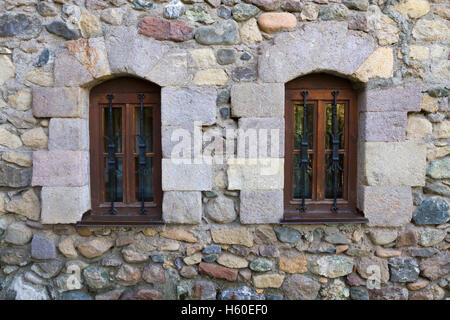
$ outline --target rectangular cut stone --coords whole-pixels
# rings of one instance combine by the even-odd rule
[[[227,170],[228,180],[228,190],[279,190],[283,189],[284,179],[284,159],[276,158],[255,159],[233,158],[228,160],[228,166]]]
[[[89,150],[89,136],[88,121],[83,119],[72,119],[54,118],[50,120],[49,129],[49,139],[48,148],[50,151],[55,150]]]
[[[162,125],[184,125],[188,124],[193,125],[194,121],[201,123],[198,125],[213,125],[216,121],[216,102],[217,92],[215,88],[211,87],[165,87],[161,89],[161,119]]]
[[[83,151],[50,151],[41,150],[33,152],[33,167],[32,186],[47,186],[52,187],[61,186],[70,187],[87,185],[89,182],[89,152]]]
[[[212,170],[211,165],[202,163],[198,164],[192,163],[177,163],[177,161],[170,159],[162,159],[162,191],[204,191],[212,189]]]
[[[285,100],[284,85],[281,83],[267,83],[265,84],[249,83],[234,84],[231,89],[231,107],[232,115],[236,117],[284,117],[284,104]]]
[[[79,88],[57,88],[35,87],[33,89],[33,104],[32,102],[33,114],[36,117],[59,117],[66,118],[64,117],[77,118],[86,118],[88,109],[88,98],[86,90]]]
[[[284,136],[285,132],[284,125],[284,118],[241,118],[238,125],[239,129],[237,140],[237,153],[238,157],[253,158],[269,158],[267,157],[279,158],[284,157]],[[272,147],[274,151],[272,155]]]
[[[201,132],[201,127],[197,127],[192,124],[194,123],[188,123],[181,125],[161,125],[161,133],[162,153],[164,158],[172,158],[173,156],[177,158],[192,158],[194,154],[193,142],[194,134],[194,127]],[[172,154],[172,151],[176,152],[176,154]]]
[[[283,190],[242,190],[240,193],[240,221],[244,224],[252,224],[279,223],[283,215]]]
[[[406,136],[407,112],[360,112],[359,129],[359,141],[379,142],[386,141],[386,142],[393,141],[404,141]]]
[[[368,225],[373,226],[398,227],[407,224],[411,221],[413,208],[412,192],[410,187],[383,187],[361,186],[360,185],[358,195],[358,208],[364,212],[365,217],[369,220]]]
[[[188,192],[166,191],[164,195],[162,207],[163,215],[163,220],[167,223],[192,224],[198,224],[201,222],[202,214],[202,201],[201,192],[197,191],[192,192]]]
[[[410,83],[402,86],[384,89],[369,89],[365,90],[359,94],[358,99],[359,110],[367,112],[373,111],[377,112],[386,111],[405,111],[403,112],[417,111],[421,111],[422,87],[421,83]]]
[[[182,51],[171,51],[170,53],[165,55],[151,70],[150,73],[144,78],[148,79],[157,84],[164,87],[167,86],[179,86],[188,85],[192,78],[188,71],[188,64],[187,53]],[[170,68],[166,67],[170,65]]]
[[[425,186],[426,160],[426,146],[407,141],[408,142],[366,142],[361,144],[359,149],[362,179],[363,185],[374,186]]]
[[[90,210],[90,191],[89,186],[76,187],[43,187],[41,193],[42,205],[41,220],[43,224],[72,224],[81,220],[83,214],[89,210]]]

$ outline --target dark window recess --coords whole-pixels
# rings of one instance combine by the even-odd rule
[[[357,143],[358,121],[357,98],[351,82],[340,78],[325,74],[314,74],[294,80],[286,84],[285,119],[286,119],[284,207],[285,212],[282,223],[304,224],[321,223],[364,223],[368,221],[356,207]]]
[[[161,214],[162,197],[161,182],[161,143],[160,88],[152,83],[133,78],[118,78],[103,83],[92,89],[90,95],[89,127],[90,131],[90,154],[91,210],[85,214],[79,225],[142,225],[162,223]]]

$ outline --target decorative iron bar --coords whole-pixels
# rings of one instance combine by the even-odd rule
[[[114,208],[115,196],[116,161],[115,156],[115,140],[113,130],[113,115],[112,102],[114,98],[114,94],[107,94],[107,98],[109,102],[109,136],[105,136],[108,141],[108,156],[107,160],[108,170],[110,185],[110,196],[111,206],[109,210],[109,214],[116,214],[116,209]]]
[[[332,163],[327,170],[328,172],[333,171],[333,204],[332,211],[338,212],[337,201],[337,191],[338,175],[339,171],[343,171],[339,164],[339,150],[340,138],[344,131],[338,132],[337,107],[337,97],[340,91],[333,91],[332,94],[334,99],[333,103],[332,116],[333,128],[333,132],[327,132],[331,139],[332,147]]]
[[[138,96],[140,103],[140,117],[138,143],[138,148],[139,152],[138,161],[139,167],[138,171],[139,181],[139,194],[141,201],[141,213],[143,214],[147,213],[144,205],[145,203],[145,198],[144,194],[145,186],[145,182],[144,175],[148,174],[146,167],[146,157],[145,153],[146,149],[146,144],[144,132],[144,114],[143,107],[144,93],[139,93]]]
[[[300,210],[305,213],[306,210],[305,200],[306,196],[306,171],[309,163],[308,156],[309,138],[312,134],[312,132],[307,132],[307,99],[308,91],[302,91],[303,101],[303,127],[302,134],[300,134],[301,142],[301,161],[300,165],[301,175],[301,192],[302,200]]]

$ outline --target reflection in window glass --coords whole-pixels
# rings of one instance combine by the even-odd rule
[[[302,170],[300,166],[301,164],[301,155],[297,154],[294,157],[294,199],[302,199],[303,195],[302,184]],[[305,198],[311,199],[312,195],[312,182],[311,184],[312,178],[312,157],[311,153],[308,157],[309,162],[305,172],[306,172],[305,179],[305,188],[306,186]]]
[[[304,110],[303,104],[295,104],[294,107],[294,149],[300,150],[301,146],[301,135],[305,134],[303,133],[303,122]],[[307,104],[307,128],[306,132],[308,133],[313,131],[313,104]],[[312,134],[308,139],[309,145],[309,149],[313,148],[312,141]]]
[[[144,107],[143,110],[144,119],[143,126],[143,133],[146,145],[145,153],[149,153],[153,151],[153,107]],[[135,152],[139,154],[138,144],[139,146],[140,124],[140,107],[135,107],[135,134],[136,138],[135,143]]]
[[[115,147],[115,153],[122,153],[122,107],[112,107],[112,125]],[[110,133],[110,124],[109,107],[103,108],[104,122],[104,136],[105,136],[104,152],[108,153],[108,146],[109,140],[105,137],[109,137]]]
[[[146,159],[146,163],[144,175],[144,202],[152,202],[154,199],[153,173],[153,159],[148,157]],[[135,166],[136,170],[135,177],[135,192],[136,190],[135,196],[138,201],[142,201],[139,190],[139,166],[138,157],[135,160]]]
[[[338,127],[337,131],[339,132],[343,132],[344,133],[340,136],[340,140],[339,149],[344,149],[344,134],[345,112],[345,105],[343,104],[337,104],[337,119]],[[331,133],[335,132],[333,130],[333,104],[327,104],[326,107],[326,131]],[[328,134],[327,136],[326,143],[326,149],[332,149],[332,145],[331,138]]]
[[[333,188],[334,178],[334,171],[328,170],[332,164],[332,154],[326,154],[326,165],[325,188],[325,198],[330,199],[334,198]],[[337,198],[343,198],[343,171],[338,170],[337,181]],[[344,155],[340,153],[339,158],[339,166],[344,170]]]
[[[123,163],[122,158],[116,158],[116,171],[115,169],[116,174],[114,179],[115,181],[115,202],[122,202],[123,200],[123,181],[122,177],[123,167]],[[110,202],[111,200],[111,190],[112,184],[110,180],[110,177],[108,167],[108,160],[105,156],[105,202]]]

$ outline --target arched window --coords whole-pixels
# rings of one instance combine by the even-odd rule
[[[88,225],[141,225],[161,221],[162,192],[161,187],[161,145],[160,130],[161,126],[160,103],[160,87],[149,82],[133,78],[124,77],[107,81],[91,89],[90,98],[89,126],[90,132],[90,168],[91,190],[91,211],[84,216],[81,224]]]
[[[286,84],[285,121],[285,153],[284,222],[305,223],[368,222],[359,212],[356,207],[357,155],[358,112],[357,107],[357,96],[350,81],[325,74],[312,74],[292,81]]]

